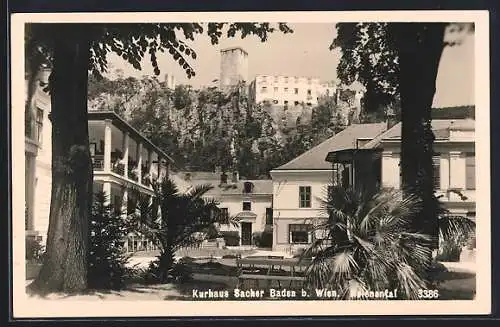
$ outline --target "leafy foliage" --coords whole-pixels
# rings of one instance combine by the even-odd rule
[[[217,225],[222,223],[227,224],[237,224],[230,218],[224,217],[215,200],[203,198],[205,194],[214,187],[210,185],[202,185],[194,187],[185,193],[181,193],[173,182],[168,179],[152,183],[156,195],[152,198],[137,193],[137,212],[131,216],[137,228],[153,238],[160,247],[160,254],[158,258],[159,272],[157,276],[160,283],[171,279],[175,252],[182,247],[201,242],[210,234],[216,233]]]
[[[220,233],[224,239],[226,247],[227,246],[239,246],[240,244],[240,239],[239,232],[237,231],[221,231]]]
[[[99,79],[108,68],[107,55],[113,52],[129,63],[135,68],[140,70],[143,58],[149,57],[156,75],[160,74],[157,57],[159,53],[165,52],[183,68],[189,78],[193,77],[195,73],[190,63],[198,55],[187,43],[206,31],[214,45],[222,35],[223,28],[228,25],[227,35],[230,37],[241,31],[241,36],[256,35],[264,42],[268,34],[276,30],[267,23],[191,23],[97,24],[74,23],[70,24],[50,23],[38,23],[25,25],[25,49],[26,69],[32,86],[39,69],[44,64],[53,69],[45,90],[51,92],[51,117],[54,134],[52,140],[53,157],[59,159],[52,166],[58,171],[71,156],[68,150],[76,146],[84,149],[80,167],[83,174],[74,174],[62,170],[53,175],[52,185],[53,191],[63,185],[70,186],[64,189],[67,195],[71,193],[82,194],[78,199],[65,203],[56,199],[52,201],[48,232],[48,258],[34,284],[49,290],[84,290],[87,286],[87,276],[78,267],[87,267],[87,245],[86,234],[88,215],[90,210],[92,174],[88,138],[87,103],[85,103],[87,93],[88,71]],[[63,235],[70,235],[67,244],[83,244],[75,249],[68,247],[55,250],[52,245],[57,243]],[[284,33],[292,32],[287,25],[279,22],[278,29]],[[33,92],[28,92],[27,105],[31,103]],[[68,215],[58,215],[61,209],[67,209]],[[76,228],[70,229],[73,224],[67,222],[76,222]],[[50,271],[57,270],[61,272],[50,275]]]
[[[40,240],[33,237],[26,237],[25,242],[25,259],[29,262],[41,263],[43,260],[45,248]]]
[[[366,88],[364,111],[387,116],[389,107],[400,101],[402,128],[401,157],[402,179],[405,192],[416,194],[422,199],[424,206],[420,219],[414,220],[414,228],[433,236],[437,241],[438,227],[438,202],[434,196],[432,159],[434,135],[431,128],[431,108],[435,90],[437,71],[444,46],[461,43],[460,37],[449,38],[450,34],[456,36],[473,31],[473,24],[419,23],[337,23],[338,35],[331,45],[331,49],[338,47],[342,49],[342,57],[337,68],[340,79],[344,82],[360,81]]]
[[[430,238],[423,234],[412,232],[411,221],[421,209],[421,201],[415,197],[405,197],[400,191],[387,190],[374,194],[348,189],[338,186],[332,186],[326,198],[322,200],[323,215],[319,218],[314,230],[324,232],[324,237],[316,240],[304,253],[304,257],[314,257],[307,271],[307,282],[315,288],[333,288],[345,298],[354,298],[358,292],[368,290],[398,289],[406,299],[417,299],[419,289],[426,287],[425,273],[429,266]]]
[[[335,134],[344,125],[344,119],[334,119],[335,114],[342,116],[333,97],[322,97],[317,106],[311,109],[303,108],[298,124],[285,127],[281,121],[281,108],[264,104],[252,104],[244,93],[237,86],[233,92],[224,93],[214,87],[197,90],[181,85],[172,90],[154,78],[146,78],[135,82],[138,86],[127,95],[119,96],[113,90],[121,90],[126,88],[124,79],[119,79],[104,82],[111,91],[98,94],[90,103],[94,110],[107,110],[120,107],[126,98],[133,98],[128,104],[126,110],[116,109],[129,123],[173,157],[179,169],[211,171],[216,167],[226,170],[238,170],[241,177],[252,178],[268,178],[269,171],[289,161]],[[101,86],[93,86],[89,89],[100,90]],[[92,78],[91,83],[101,83]],[[244,89],[244,84],[239,87]]]
[[[107,196],[102,192],[94,194],[95,196],[90,224],[90,232],[88,270],[88,287],[96,289],[119,289],[124,287],[128,271],[126,264],[130,257],[124,253],[123,243],[128,233],[128,227],[126,221],[111,205],[106,203]]]

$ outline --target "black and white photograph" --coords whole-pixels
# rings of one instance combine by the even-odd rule
[[[486,314],[491,311],[490,212],[489,24],[487,11],[360,12],[238,12],[13,14],[11,19],[12,59],[12,169],[13,311],[15,317],[359,315]]]

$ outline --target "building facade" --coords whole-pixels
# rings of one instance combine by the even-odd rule
[[[308,106],[314,106],[318,104],[318,100],[324,96],[335,96],[336,90],[336,86],[332,83],[321,83],[318,78],[292,76],[270,75],[257,75],[249,85],[249,97],[251,101],[255,103],[268,102],[275,105],[288,106],[296,106],[300,104],[304,104]]]
[[[339,151],[359,147],[357,138],[371,139],[385,131],[387,125],[383,123],[377,124],[366,124],[352,125],[291,161],[271,171],[273,186],[273,250],[282,252],[293,253],[299,249],[309,246],[316,237],[322,237],[322,232],[313,226],[319,222],[317,218],[321,218],[324,213],[321,207],[321,200],[325,199],[329,185],[332,181],[333,177],[331,164],[325,160],[329,152],[335,150]]]
[[[89,135],[89,143],[93,167],[94,181],[93,186],[94,192],[103,191],[108,195],[108,199],[113,206],[126,214],[128,204],[132,203],[132,192],[128,193],[131,187],[143,193],[153,195],[153,190],[150,184],[152,179],[168,176],[170,166],[173,162],[171,158],[113,112],[106,112],[90,111],[88,115]],[[48,230],[51,198],[52,166],[52,142],[51,137],[52,129],[49,117],[50,109],[50,98],[48,94],[42,91],[38,81],[46,81],[51,71],[43,70],[33,85],[34,89],[31,101],[26,105],[25,124],[25,229],[26,237],[34,237],[45,243]],[[128,251],[134,251],[153,247],[142,236],[130,235],[126,243]],[[26,93],[30,85],[26,79]]]
[[[237,232],[239,239],[239,247],[254,247],[253,235],[263,231],[272,227],[272,214],[273,186],[271,180],[239,180],[238,173],[208,172],[181,172],[177,174],[177,178],[185,181],[193,186],[198,185],[209,184],[215,187],[204,195],[208,198],[214,199],[219,202],[219,206],[228,217],[234,217],[239,221],[239,225],[220,225],[218,230],[222,233],[227,232]]]
[[[26,236],[30,237],[34,237],[45,242],[49,221],[50,201],[51,199],[50,194],[52,178],[51,174],[52,164],[52,156],[51,123],[49,118],[50,108],[50,96],[42,90],[39,82],[47,82],[50,71],[46,69],[41,70],[31,85],[27,77],[25,80],[25,88],[26,100],[31,96],[27,94],[32,93],[31,99],[26,103],[25,120],[25,228]]]
[[[475,192],[476,179],[475,170],[475,120],[471,118],[461,119],[433,119],[432,128],[436,138],[433,145],[433,149],[435,153],[433,158],[434,174],[436,194],[447,209],[453,214],[466,216],[474,220],[476,199]],[[401,185],[400,163],[401,131],[401,124],[399,123],[372,141],[365,144],[364,149],[380,149],[382,156],[382,187],[389,187],[399,189]]]
[[[220,50],[221,59],[219,86],[222,91],[227,90],[241,82],[248,82],[248,54],[243,48],[239,47],[233,47]]]

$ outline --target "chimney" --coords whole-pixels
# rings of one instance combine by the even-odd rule
[[[232,176],[232,183],[237,183],[239,180],[239,175],[238,171],[233,171]]]
[[[387,121],[387,130],[391,129],[394,126],[398,123],[396,116],[392,108],[389,108],[387,111],[386,117]]]

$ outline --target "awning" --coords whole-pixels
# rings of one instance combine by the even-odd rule
[[[378,153],[384,151],[381,149],[348,149],[336,151],[329,152],[325,160],[332,163],[351,163],[355,159],[360,159],[364,157],[366,158],[370,156]]]

